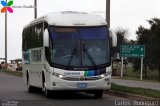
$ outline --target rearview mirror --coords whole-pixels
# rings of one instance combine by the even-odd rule
[[[44,32],[43,36],[44,34],[43,39],[44,47],[49,47],[49,33],[47,29],[46,28]]]

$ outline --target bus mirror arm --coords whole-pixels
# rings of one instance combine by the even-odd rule
[[[117,36],[115,32],[113,30],[109,29],[109,32],[111,39],[112,44],[111,42],[112,46],[112,47],[116,47],[117,45]]]
[[[45,29],[44,34],[43,42],[44,46],[45,47],[49,47],[49,33],[47,29]]]

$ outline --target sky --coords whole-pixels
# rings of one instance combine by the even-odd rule
[[[160,18],[160,0],[111,0],[111,18],[110,23],[113,30],[119,27],[121,27],[125,29],[128,29],[129,33],[128,39],[132,39],[134,40],[136,39],[136,35],[135,33],[139,26],[141,25],[145,27],[149,28],[149,25],[147,21],[148,20],[155,17]],[[22,52],[21,45],[22,47],[22,31],[24,26],[34,19],[34,8],[13,8],[13,13],[8,13],[8,61],[12,59],[14,59],[21,58]],[[45,14],[56,11],[80,11],[92,13],[96,13],[102,15],[105,19],[105,1],[107,0],[45,0],[37,0],[37,4],[38,17],[42,16]],[[4,43],[5,35],[5,15],[4,13],[0,13],[0,58],[4,58],[5,54],[5,41]],[[29,6],[34,5],[34,0],[13,0],[13,5],[11,6],[21,6],[23,7],[24,5]],[[0,3],[0,9],[3,7]]]

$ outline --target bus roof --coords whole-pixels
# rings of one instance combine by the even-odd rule
[[[37,19],[36,19],[29,24],[29,25],[27,25],[28,27],[30,24],[34,24],[39,22],[40,21],[46,21],[49,25],[60,26],[96,26],[107,25],[107,24],[105,20],[102,16],[95,14],[91,13],[79,12],[69,11],[65,11],[63,12],[54,12],[41,17]]]

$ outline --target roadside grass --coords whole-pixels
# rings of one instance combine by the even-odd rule
[[[22,75],[22,71],[15,71],[5,70],[1,70],[0,72],[6,73],[6,74],[15,76],[22,77],[23,73]]]
[[[140,80],[140,70],[138,70],[134,72],[132,66],[130,62],[128,66],[127,64],[126,70],[124,67],[124,77],[121,79],[132,80],[138,80],[136,81]],[[147,81],[152,82],[160,82],[159,79],[159,74],[157,70],[148,70],[147,73],[147,78],[145,78],[144,73],[143,71],[143,81],[146,81],[149,82]],[[121,78],[119,77],[120,75],[121,66],[119,65],[114,64],[113,67],[113,69],[117,70],[118,76],[117,78]]]
[[[141,81],[140,78],[130,77],[124,76],[122,79],[119,75],[119,77],[115,77],[116,79],[120,79],[129,80]],[[146,82],[159,83],[160,83],[160,81],[156,80],[151,80],[142,78],[144,79],[142,81]]]
[[[160,99],[160,91],[157,90],[147,89],[142,88],[132,87],[123,86],[112,83],[111,90],[122,92],[130,94],[134,94],[143,96],[150,97],[158,99]]]

